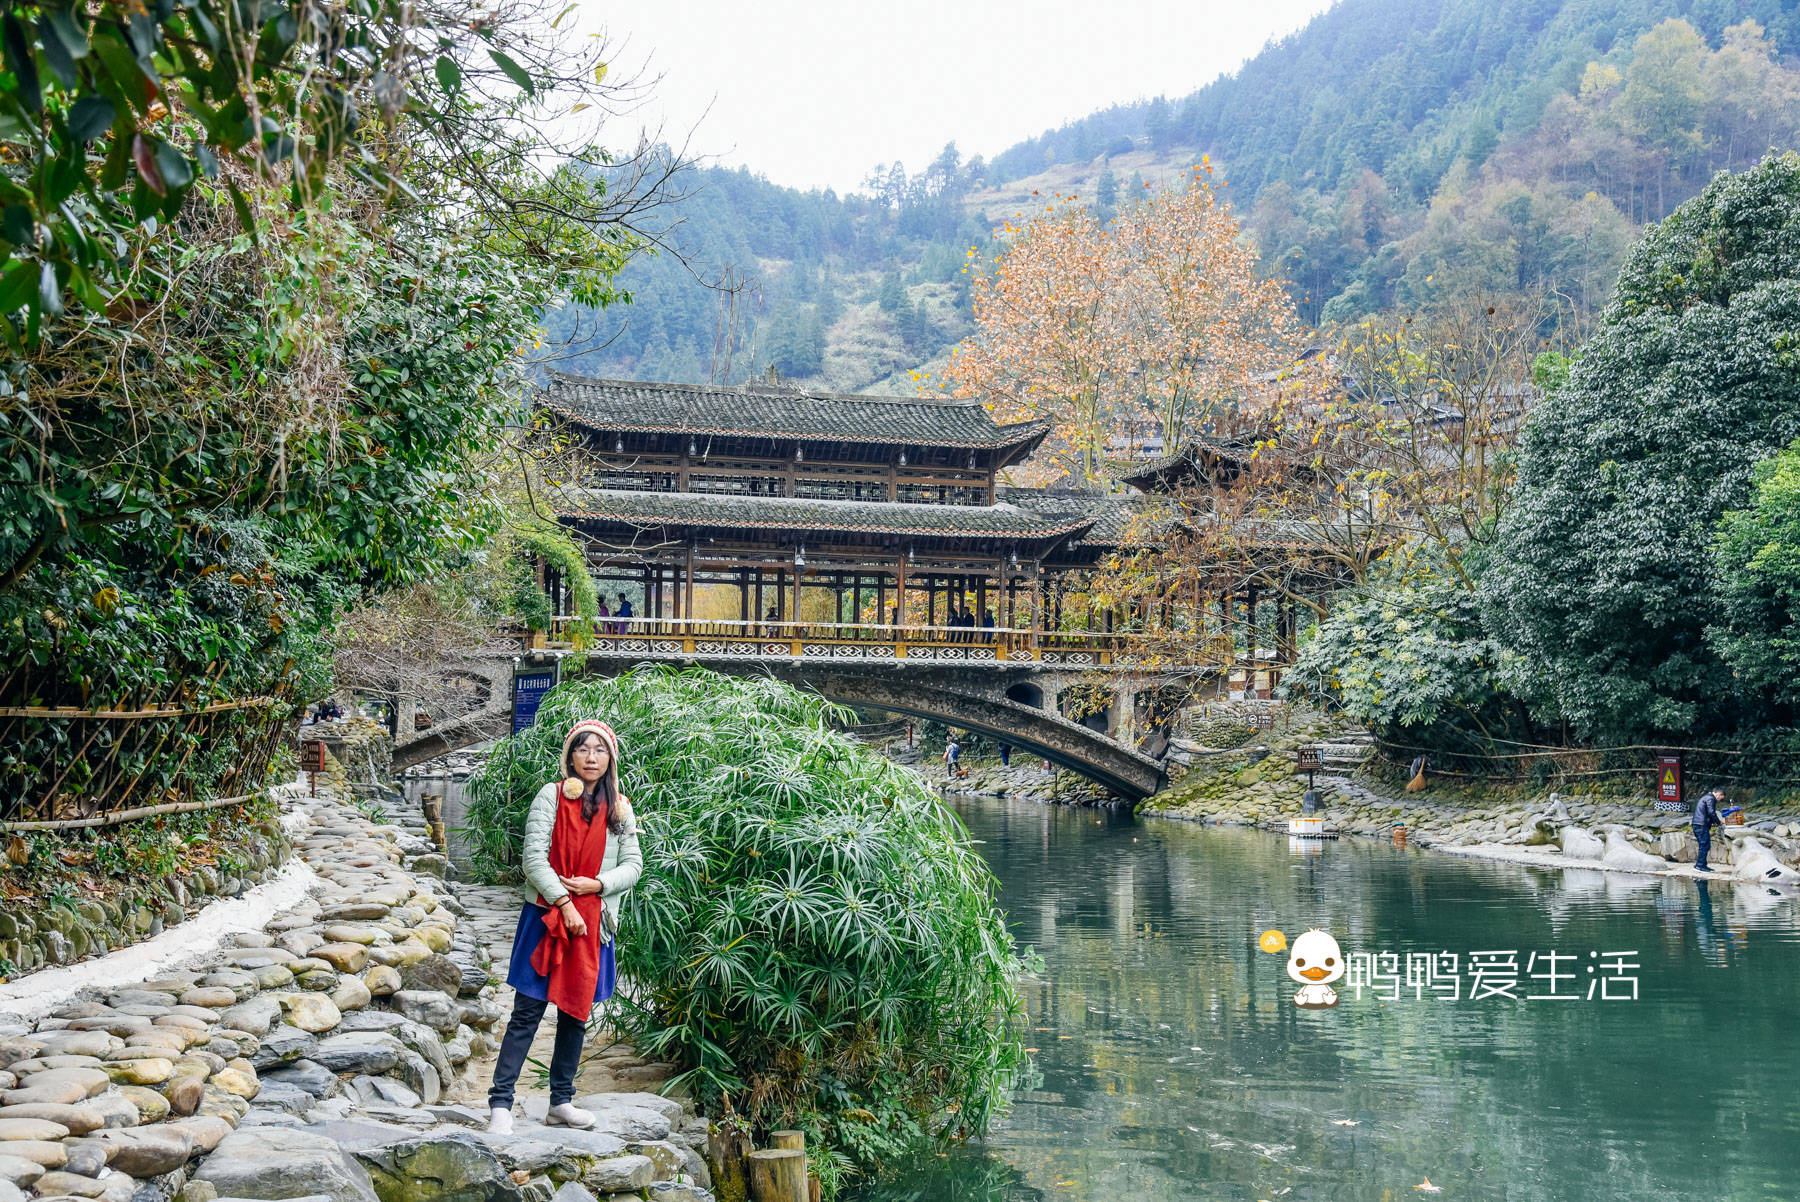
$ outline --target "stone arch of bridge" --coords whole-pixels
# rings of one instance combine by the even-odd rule
[[[961,681],[930,681],[879,674],[812,672],[794,681],[836,702],[882,709],[980,733],[1085,776],[1117,795],[1137,801],[1156,792],[1164,783],[1162,763],[1100,733],[1061,717],[1010,699],[1003,690],[973,689]]]
[[[726,672],[770,674],[840,703],[881,709],[981,733],[1095,781],[1116,795],[1136,800],[1152,794],[1163,785],[1162,763],[1099,732],[1049,711],[1012,699],[1020,680],[988,680],[984,674],[951,670],[901,674],[889,669],[869,671],[838,670],[808,663],[787,666],[718,663],[707,666]],[[397,771],[439,755],[501,736],[510,730],[510,691],[498,677],[511,674],[511,660],[495,662],[489,704],[477,713],[396,744],[393,763]],[[632,669],[630,662],[593,660],[586,670],[611,675]]]

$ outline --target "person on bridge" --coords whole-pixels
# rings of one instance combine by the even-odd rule
[[[634,616],[631,603],[622,591],[618,596],[619,604],[614,613],[615,618],[630,620]],[[628,621],[620,621],[615,623],[615,629],[617,633],[626,633],[628,626]]]
[[[548,1005],[559,1011],[549,1071],[551,1103],[545,1123],[586,1129],[596,1124],[594,1114],[573,1106],[574,1084],[592,1006],[613,994],[616,975],[613,941],[624,897],[638,882],[643,866],[635,819],[627,797],[618,790],[618,739],[606,723],[588,719],[575,724],[564,740],[560,779],[545,784],[529,805],[523,842],[523,906],[515,935],[507,982],[515,992],[512,1012],[495,1065],[489,1097],[489,1132],[510,1135],[515,1086]]]
[[[983,642],[992,644],[995,640],[995,631],[997,627],[996,617],[993,609],[987,609],[983,621],[983,626],[986,632],[983,637]]]
[[[1697,799],[1691,820],[1693,832],[1698,846],[1696,870],[1704,872],[1712,871],[1707,863],[1711,842],[1711,827],[1716,824],[1723,827],[1723,820],[1718,807],[1724,799],[1723,787],[1715,786]]]

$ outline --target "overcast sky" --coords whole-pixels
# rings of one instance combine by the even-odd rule
[[[853,190],[876,163],[900,159],[910,171],[922,168],[952,139],[966,157],[990,156],[1021,140],[1107,105],[1159,95],[1180,96],[1235,68],[1270,39],[1293,31],[1330,5],[1330,0],[1040,0],[837,0],[618,0],[604,4],[587,0],[580,12],[588,30],[604,28],[613,44],[625,44],[619,67],[645,61],[662,79],[640,119],[666,122],[669,136],[696,125],[691,150],[729,165],[745,164],[780,184]],[[613,142],[628,141],[615,126]]]

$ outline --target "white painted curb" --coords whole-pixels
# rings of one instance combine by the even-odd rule
[[[0,1014],[30,1020],[40,1018],[87,987],[115,987],[153,978],[195,956],[215,949],[227,934],[259,931],[276,915],[297,905],[319,881],[318,874],[295,853],[274,877],[234,898],[217,899],[191,918],[154,937],[107,954],[67,966],[42,969],[0,986]]]

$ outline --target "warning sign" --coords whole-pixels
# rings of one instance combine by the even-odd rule
[[[1658,776],[1658,797],[1659,801],[1680,802],[1683,796],[1682,781],[1682,761],[1680,755],[1662,755],[1657,758]]]

